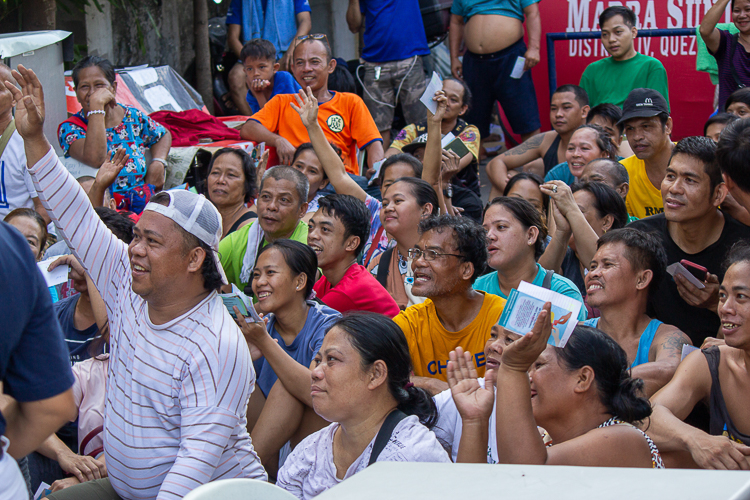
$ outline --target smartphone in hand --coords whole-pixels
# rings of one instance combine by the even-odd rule
[[[706,283],[708,276],[708,270],[704,267],[684,259],[680,261],[680,262],[685,269],[689,272],[697,279],[702,282]]]

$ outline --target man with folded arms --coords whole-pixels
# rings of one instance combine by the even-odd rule
[[[104,448],[109,477],[77,485],[49,496],[54,499],[123,498],[179,499],[198,486],[214,479],[240,477],[266,479],[266,474],[255,453],[246,429],[246,407],[256,379],[245,340],[215,291],[225,280],[216,251],[222,233],[220,213],[203,197],[184,191],[158,193],[146,206],[129,247],[113,235],[95,213],[85,192],[66,170],[43,135],[44,101],[41,85],[34,72],[21,66],[13,75],[24,92],[5,82],[18,102],[16,117],[17,128],[24,140],[29,169],[42,202],[101,293],[108,310],[111,349],[104,430]]]

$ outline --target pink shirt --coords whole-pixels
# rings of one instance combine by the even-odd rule
[[[91,358],[73,365],[72,369],[75,380],[73,387],[73,394],[75,403],[78,408],[78,435],[79,453],[86,456],[93,451],[103,447],[103,433],[100,432],[90,439],[85,449],[81,449],[82,441],[95,429],[104,425],[104,410],[106,398],[106,380],[109,364],[109,354],[104,354],[97,359]]]

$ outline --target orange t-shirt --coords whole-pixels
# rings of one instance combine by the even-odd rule
[[[362,99],[354,93],[332,92],[333,98],[319,106],[318,121],[328,140],[341,148],[344,164],[347,171],[356,175],[360,175],[356,159],[357,148],[362,149],[371,142],[382,138],[374,121]],[[296,148],[301,144],[311,141],[298,113],[289,104],[295,101],[294,94],[278,94],[268,101],[262,109],[251,117],[272,132],[288,140]]]
[[[484,294],[484,300],[479,313],[469,325],[457,332],[448,331],[442,324],[436,312],[434,303],[428,299],[423,303],[408,307],[392,320],[402,329],[408,343],[413,366],[413,372],[416,376],[436,378],[447,382],[447,367],[449,352],[460,346],[472,355],[479,377],[484,376],[485,369],[484,346],[489,337],[492,326],[497,324],[507,300],[498,296],[483,292],[479,292]]]

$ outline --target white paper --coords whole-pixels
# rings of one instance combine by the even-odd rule
[[[172,111],[184,111],[177,103],[165,87],[161,85],[156,85],[158,86],[151,87],[144,90],[144,96],[147,100],[151,108],[155,110],[159,110],[171,105]]]
[[[158,79],[157,73],[154,68],[145,68],[147,69],[142,69],[131,71],[127,73],[135,82],[137,84],[144,87],[153,83],[155,83]]]
[[[47,270],[51,263],[59,258],[60,256],[48,259],[37,264],[45,279],[48,287],[57,285],[68,281],[69,265],[61,265],[52,270],[51,272]]]
[[[685,268],[680,262],[676,262],[667,267],[667,272],[674,277],[677,274],[681,275],[686,278],[689,282],[698,288],[701,289],[705,288],[705,284],[700,281]]]
[[[368,182],[368,186],[373,185],[376,180],[378,179],[382,165],[385,161],[385,158],[373,164],[374,173],[370,178]]]
[[[524,72],[524,65],[526,60],[525,57],[519,56],[515,63],[512,71],[510,77],[516,79],[520,79]]]
[[[437,73],[433,71],[432,77],[425,91],[421,97],[420,100],[430,111],[434,116],[437,110],[437,102],[433,100],[435,92],[442,90],[442,81],[440,77]]]
[[[693,346],[685,344],[682,346],[681,361],[684,360],[687,355],[694,351],[700,349],[697,347]]]
[[[455,139],[454,133],[450,132],[443,136],[443,137],[441,141],[441,148],[444,148],[443,149]]]
[[[232,316],[235,317],[233,307],[237,306],[241,313],[247,312],[246,318],[246,322],[259,322],[263,321],[258,314],[250,298],[245,294],[234,284],[232,284],[232,292],[224,294],[218,294],[223,301],[225,306]],[[243,306],[246,311],[243,311]]]
[[[522,281],[518,287],[518,291],[532,296],[546,302],[550,302],[554,306],[571,312],[570,320],[563,323],[565,327],[562,333],[556,328],[558,319],[552,317],[553,329],[554,345],[561,348],[564,347],[578,322],[577,320],[582,304],[580,301],[557,292]]]
[[[40,499],[45,490],[49,490],[50,489],[50,485],[44,482],[41,482],[33,497],[36,500]]]

